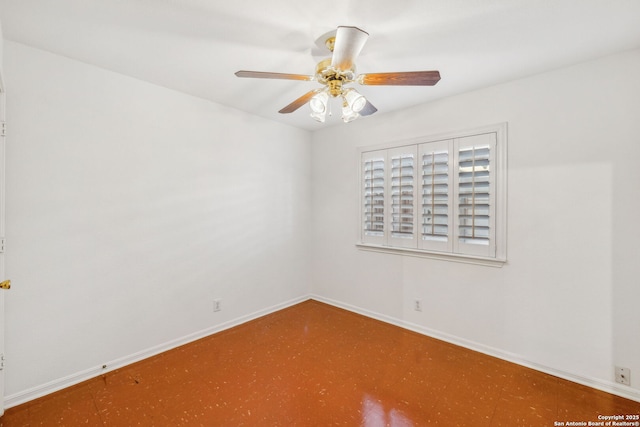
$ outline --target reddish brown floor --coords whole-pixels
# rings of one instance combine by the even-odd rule
[[[553,426],[570,421],[598,421],[598,415],[640,415],[640,404],[411,332],[314,301],[308,301],[31,402],[9,409],[0,421],[0,426],[184,426],[324,426],[333,425],[356,426]]]

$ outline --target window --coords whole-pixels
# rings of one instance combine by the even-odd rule
[[[402,142],[372,149],[364,148],[360,150],[361,189],[359,246],[364,249],[380,250],[394,252],[400,251],[439,258],[460,259],[484,264],[501,265],[506,259],[506,123],[473,131],[436,138],[426,138],[416,141]]]

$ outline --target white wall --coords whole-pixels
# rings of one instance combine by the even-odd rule
[[[310,200],[310,134],[199,99],[12,42],[5,42],[5,66],[8,100],[7,199],[7,274],[14,284],[6,303],[6,394],[15,401],[30,390],[129,356],[304,297],[309,293],[308,235]],[[222,298],[222,312],[213,313],[213,298]]]
[[[7,297],[7,396],[15,402],[32,391],[111,362],[295,301],[312,291],[319,298],[386,318],[499,355],[600,383],[612,381],[614,363],[632,369],[632,392],[640,390],[640,318],[638,314],[640,265],[637,255],[640,170],[633,164],[640,156],[640,103],[640,51],[630,52],[390,114],[379,114],[347,125],[323,129],[313,135],[198,99],[8,41],[5,45],[5,76],[8,90],[7,207],[7,273],[14,285]],[[359,251],[355,247],[357,228],[357,170],[356,147],[497,123],[509,121],[509,198],[508,265],[497,268]],[[410,309],[413,298],[424,300],[421,314]],[[212,299],[223,299],[223,311],[212,313]],[[313,220],[313,236],[305,232]]]
[[[640,53],[636,50],[427,104],[397,113],[383,114],[315,132],[312,142],[314,232],[312,290],[322,299],[385,318],[498,355],[606,387],[611,386],[614,364],[631,368],[633,389],[624,390],[640,399],[640,300],[638,244],[640,237],[640,197],[640,169],[636,164],[640,154]],[[460,130],[507,121],[509,128],[508,163],[508,264],[500,268],[361,251],[355,247],[358,224],[358,187],[356,147]],[[415,297],[423,300],[423,312],[413,311],[411,302]]]

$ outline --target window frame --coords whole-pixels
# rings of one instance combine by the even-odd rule
[[[357,147],[358,173],[357,182],[358,188],[358,214],[356,247],[361,250],[404,255],[498,267],[504,266],[507,259],[507,122],[470,129],[385,143],[371,146]],[[458,227],[458,188],[453,188],[459,181],[453,176],[458,173],[458,157],[461,143],[464,147],[464,138],[480,136],[486,134],[495,134],[495,148],[492,152],[491,174],[492,196],[490,219],[496,223],[491,230],[493,235],[490,243],[493,247],[489,252],[495,251],[495,256],[485,256],[481,250],[477,253],[458,251],[458,232],[454,232],[454,227]],[[448,149],[448,196],[449,204],[448,243],[441,245],[433,245],[425,244],[422,238],[422,209],[423,193],[422,156],[425,151],[440,149],[445,146],[454,147]],[[391,206],[389,193],[391,185],[386,181],[391,179],[390,167],[391,153],[397,153],[411,151],[415,154],[413,185],[414,197],[414,244],[409,247],[393,244],[388,230],[391,225]],[[384,210],[384,235],[375,240],[365,236],[364,223],[364,178],[363,174],[364,158],[374,151],[378,157],[384,156],[385,203]]]

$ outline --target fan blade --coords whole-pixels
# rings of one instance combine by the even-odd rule
[[[315,89],[303,95],[285,107],[280,110],[279,113],[284,114],[292,113],[305,104],[316,94],[320,92],[323,89]]]
[[[337,29],[331,65],[335,68],[344,71],[351,70],[357,57],[361,51],[368,38],[368,33],[356,27],[339,26]]]
[[[360,84],[367,85],[383,85],[430,86],[435,85],[440,79],[440,75],[439,71],[416,71],[414,72],[376,73],[364,74],[358,76],[357,80]]]
[[[373,114],[378,111],[376,107],[372,105],[368,100],[364,108],[358,113],[362,116],[368,116]]]
[[[235,73],[236,77],[249,78],[255,78],[276,79],[299,80],[306,81],[310,81],[314,79],[314,76],[308,75],[293,74],[281,73],[265,72],[253,71],[240,70]]]

